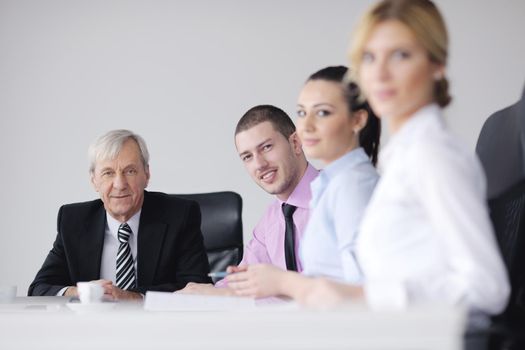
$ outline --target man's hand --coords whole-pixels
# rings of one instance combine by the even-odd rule
[[[77,288],[78,287],[72,286],[66,289],[63,295],[63,296],[72,297],[78,297],[78,293]]]
[[[98,279],[100,280],[93,280],[89,282],[94,283],[101,284],[104,289],[105,294],[108,294],[107,289],[108,286],[112,285],[112,281],[103,279]],[[67,288],[63,295],[63,296],[74,297],[78,297],[78,291],[76,286],[72,286]]]
[[[142,294],[125,290],[123,290],[112,284],[110,285],[105,285],[104,287],[105,291],[105,295],[114,300],[142,300],[143,298]]]
[[[231,274],[234,273],[240,272],[247,271],[248,267],[247,265],[239,266],[234,266],[232,265],[227,267],[226,271]]]
[[[234,291],[228,287],[219,288],[212,285],[214,284],[199,283],[189,282],[184,288],[173,293],[182,294],[189,294],[208,295],[231,296],[235,295]]]

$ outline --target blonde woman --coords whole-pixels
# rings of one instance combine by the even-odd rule
[[[388,127],[391,137],[380,158],[381,179],[373,195],[362,222],[357,251],[358,260],[365,276],[364,287],[334,283],[327,280],[318,281],[301,299],[304,303],[316,305],[331,304],[344,300],[365,298],[371,306],[403,307],[410,304],[433,302],[464,305],[471,310],[495,315],[504,309],[509,295],[509,285],[505,269],[497,248],[485,201],[485,179],[477,158],[447,130],[441,112],[450,101],[446,76],[448,40],[445,24],[436,6],[429,0],[385,0],[372,7],[363,17],[354,34],[350,55],[355,77],[373,110]]]

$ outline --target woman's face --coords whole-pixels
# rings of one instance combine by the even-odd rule
[[[372,32],[364,47],[361,65],[358,72],[360,85],[372,108],[377,115],[388,119],[391,128],[395,131],[413,114],[419,109],[433,101],[433,91],[435,81],[443,76],[444,67],[430,61],[427,51],[418,41],[411,30],[398,20],[389,20],[378,24]]]
[[[318,159],[326,163],[332,162],[358,146],[358,140],[355,132],[362,127],[355,112],[351,117],[340,83],[322,80],[311,80],[306,83],[299,95],[297,107],[297,130],[303,146],[304,151],[308,157]]]

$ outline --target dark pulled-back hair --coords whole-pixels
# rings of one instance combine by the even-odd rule
[[[371,109],[367,101],[362,98],[358,85],[353,82],[346,82],[345,76],[347,76],[348,68],[344,66],[331,66],[320,70],[311,75],[307,81],[320,80],[335,82],[341,84],[345,99],[350,113],[361,110],[365,110],[368,114],[367,125],[359,132],[359,141],[361,146],[369,157],[373,165],[377,163],[380,140],[381,128],[381,124],[380,120]]]
[[[287,139],[296,131],[296,127],[290,117],[281,109],[272,105],[258,105],[248,110],[241,118],[237,124],[235,131],[235,135],[241,132],[249,129],[261,123],[268,121],[273,125],[274,129],[283,135]]]

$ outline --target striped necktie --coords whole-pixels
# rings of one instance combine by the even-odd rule
[[[120,225],[118,232],[118,239],[120,243],[117,255],[116,270],[116,284],[120,289],[127,290],[132,289],[136,287],[136,281],[134,264],[130,246],[128,242],[131,235],[132,231],[127,222]]]

